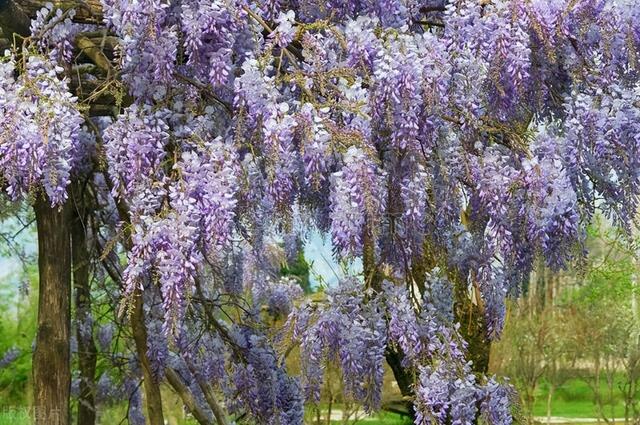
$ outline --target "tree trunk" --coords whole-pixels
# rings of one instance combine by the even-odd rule
[[[547,283],[546,299],[545,306],[550,309],[554,306],[553,305],[555,282],[557,278],[557,275],[555,274],[550,270],[549,271],[549,277]]]
[[[135,299],[131,316],[131,324],[138,358],[141,363],[143,375],[143,384],[147,413],[148,425],[164,425],[164,421],[162,407],[162,401],[159,383],[155,380],[147,354],[147,332],[144,320],[143,301],[142,292],[138,287],[133,294]]]
[[[69,207],[52,208],[47,200],[39,197],[34,206],[36,217],[38,237],[39,292],[38,311],[38,324],[35,349],[33,357],[34,401],[35,425],[70,425],[69,403],[71,374],[70,369],[70,308],[71,286],[71,262],[69,220]]]
[[[408,415],[413,419],[415,418],[415,412],[413,402],[414,395],[412,378],[407,371],[402,365],[403,353],[392,348],[387,348],[385,355],[386,360],[391,369],[403,397],[403,401],[406,406]],[[372,288],[377,291],[381,291],[382,278],[376,265],[375,250],[375,241],[371,230],[365,221],[365,230],[363,236],[363,253],[362,258],[364,277],[366,283]]]
[[[333,395],[331,389],[331,384],[329,381],[328,385],[329,389],[329,399],[328,403],[326,421],[326,425],[331,425],[332,408],[333,404]]]
[[[551,424],[552,406],[552,400],[555,388],[554,384],[549,386],[549,391],[547,397],[547,408],[546,406],[547,414],[547,424]]]
[[[545,263],[543,258],[539,258],[536,270],[537,279],[536,280],[536,291],[537,305],[536,307],[538,312],[544,310],[545,306],[546,297],[547,289],[546,272],[546,268]]]
[[[77,425],[94,425],[96,417],[95,398],[95,377],[97,357],[97,352],[93,334],[93,328],[91,322],[91,301],[89,271],[90,259],[87,245],[85,225],[82,214],[76,214],[73,221],[71,230],[72,246],[73,278],[75,294],[76,319],[77,323],[76,334],[78,346],[78,361],[80,376]]]
[[[485,375],[488,371],[490,357],[491,343],[488,337],[487,327],[480,294],[475,292],[476,302],[471,298],[466,278],[467,272],[460,273],[456,272],[449,276],[454,284],[454,309],[455,319],[460,325],[460,332],[462,336],[467,343],[467,356],[468,360],[472,361],[472,370],[477,373]]]
[[[473,304],[469,298],[463,299],[456,297],[456,320],[460,325],[460,332],[465,341],[468,343],[467,350],[467,359],[472,361],[472,369],[475,373],[484,374],[488,372],[490,358],[491,342],[488,338],[485,318],[484,314],[478,306]]]
[[[413,403],[413,399],[415,395],[413,389],[413,382],[412,378],[406,369],[402,365],[403,354],[390,348],[387,348],[386,355],[386,360],[392,371],[401,393],[403,397],[403,401],[407,409],[407,413],[411,419],[415,419],[415,409]]]

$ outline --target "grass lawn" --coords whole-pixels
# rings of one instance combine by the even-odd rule
[[[598,417],[597,407],[594,403],[592,391],[586,383],[578,379],[568,380],[561,388],[556,389],[552,403],[552,416],[572,418],[591,418]],[[388,412],[380,412],[374,416],[359,420],[358,423],[364,425],[410,425],[411,421],[400,415]],[[21,409],[0,409],[0,425],[31,425],[27,410]],[[610,399],[606,398],[605,413],[606,417],[624,417],[624,407],[622,395],[616,384],[613,395]],[[126,413],[125,405],[117,405],[102,410],[99,424],[104,425],[118,423]],[[546,403],[549,386],[543,381],[539,386],[536,395],[536,401],[534,405],[534,416],[546,416]],[[167,416],[172,416],[173,422],[182,425],[191,425],[197,423],[189,418],[185,420],[183,415],[176,403],[171,403],[173,408],[167,408]],[[309,410],[306,415],[305,422],[311,424],[315,423],[315,418]],[[601,384],[602,397],[607,397],[606,383]],[[343,423],[339,420],[332,420],[331,423],[337,425]],[[334,405],[334,409],[340,409],[339,405]],[[172,397],[167,397],[168,402]],[[322,424],[327,424],[324,419]]]
[[[373,416],[359,420],[357,423],[364,425],[411,425],[412,421],[409,419],[395,413],[387,412],[379,412]],[[331,423],[334,424],[342,424],[342,421],[332,420]],[[309,421],[308,424],[313,424],[315,421]]]
[[[552,402],[552,416],[580,418],[594,417],[598,417],[598,408],[594,402],[593,393],[587,384],[581,380],[577,379],[568,380],[561,388],[556,389]],[[623,398],[617,384],[615,385],[613,397],[609,398],[606,383],[602,381],[601,386],[601,392],[606,402],[604,406],[604,412],[607,417],[616,416],[614,417],[624,417],[624,407]],[[549,386],[544,381],[538,388],[536,395],[536,400],[533,411],[535,416],[546,416],[546,405]]]

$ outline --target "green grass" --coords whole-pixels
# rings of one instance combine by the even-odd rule
[[[23,409],[6,408],[0,407],[0,425],[31,425],[31,420],[29,416],[27,411]]]
[[[376,425],[380,424],[391,425],[405,425],[412,424],[412,421],[408,418],[404,416],[395,413],[382,411],[377,414],[366,422],[367,425]]]
[[[593,400],[592,391],[586,383],[578,379],[568,380],[561,388],[556,389],[552,404],[552,415],[562,417],[577,418],[598,417],[598,410]],[[0,407],[0,425],[31,425],[27,409]],[[380,412],[372,417],[359,420],[357,424],[368,425],[410,425],[410,420],[398,414],[387,412]],[[118,423],[126,413],[125,405],[117,405],[102,409],[99,423],[103,425]],[[624,417],[624,406],[622,396],[616,384],[612,399],[604,406],[606,416],[611,417],[611,407],[613,406],[613,417]],[[548,385],[545,381],[539,385],[536,394],[536,400],[533,411],[534,416],[546,416],[546,402],[548,391]],[[177,404],[171,403],[173,409],[167,409],[167,414],[175,414],[175,417],[179,417]],[[176,420],[180,425],[193,425],[196,421],[181,419]],[[311,424],[315,423],[315,418],[307,411],[306,422]],[[607,393],[606,382],[602,382],[601,390],[604,397]],[[342,424],[337,420],[330,422],[335,425]],[[334,409],[340,409],[340,405],[334,405]],[[320,405],[321,409],[327,407]]]
[[[568,380],[562,387],[556,389],[552,402],[552,416],[579,418],[598,417],[598,408],[594,401],[593,393],[589,387],[584,381],[577,379]],[[605,382],[601,382],[601,394],[605,399],[604,412],[608,417],[612,416],[612,406],[613,408],[613,416],[618,417],[624,416],[624,406],[623,397],[617,385],[615,386],[612,398],[608,399],[608,390]],[[546,407],[548,391],[548,384],[544,381],[538,388],[536,395],[536,400],[533,410],[534,416],[546,416]]]
[[[362,423],[364,425],[411,425],[412,421],[407,418],[395,413],[381,411],[373,416],[359,420],[358,424]],[[332,420],[331,423],[334,424],[342,424],[342,421],[338,421]]]
[[[364,417],[364,412],[361,408],[358,413],[359,418],[356,422],[357,425],[412,425],[413,422],[408,418],[399,414],[385,411],[380,411],[370,416]],[[304,423],[312,425],[317,424],[316,412],[315,408],[306,407],[305,414]],[[323,425],[327,424],[326,417],[328,406],[326,403],[321,403],[316,407],[320,408],[322,418],[320,423]],[[343,406],[339,403],[332,404],[332,409],[334,412],[343,410]],[[335,420],[331,419],[331,424],[335,425],[342,424],[342,420]],[[353,419],[349,419],[348,423],[354,423]]]

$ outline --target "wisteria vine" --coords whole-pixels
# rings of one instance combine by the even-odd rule
[[[72,22],[74,13],[44,8],[31,25],[32,39],[2,57],[0,68],[0,172],[6,193],[14,201],[42,189],[55,207],[64,204],[74,172],[92,173],[105,208],[119,208],[105,223],[127,256],[122,285],[124,304],[136,290],[144,292],[150,332],[149,355],[161,377],[168,366],[192,384],[194,397],[205,405],[207,393],[196,383],[216,376],[229,413],[247,414],[260,423],[302,423],[303,401],[317,402],[327,361],[341,365],[345,395],[371,411],[380,409],[384,362],[394,353],[412,382],[405,388],[415,407],[415,423],[472,424],[480,417],[491,424],[511,424],[509,387],[485,375],[481,366],[468,361],[471,348],[460,325],[470,307],[485,339],[498,338],[505,321],[505,298],[518,292],[538,257],[556,269],[583,255],[586,225],[598,209],[628,231],[633,227],[640,193],[640,4],[636,1],[581,0],[577,1],[468,0],[298,1],[103,0],[103,24],[119,41],[107,78],[117,78],[126,92],[109,118],[86,118],[80,100],[70,94],[68,73],[73,37],[85,28]],[[278,241],[304,234],[305,228],[314,228],[331,240],[335,257],[344,262],[362,261],[364,273],[344,279],[317,305],[300,301],[301,292],[295,281],[281,278],[275,254]],[[301,379],[288,376],[278,345],[300,344]],[[288,319],[276,337],[264,331],[267,319]],[[195,338],[198,316],[216,330],[204,339]],[[197,353],[214,352],[224,370],[199,355],[189,356],[190,343]]]

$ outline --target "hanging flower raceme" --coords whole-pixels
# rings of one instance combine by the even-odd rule
[[[294,148],[293,139],[297,123],[295,119],[290,113],[289,105],[285,103],[279,103],[268,108],[263,118],[263,155],[266,178],[266,192],[270,201],[276,207],[281,209],[290,207],[297,190],[299,155]]]
[[[409,254],[413,255],[422,252],[427,222],[428,200],[429,180],[429,176],[425,171],[425,167],[416,161],[415,163],[409,163],[407,167],[408,171],[401,184],[401,197],[403,205],[402,220],[403,232],[402,237],[408,242]]]
[[[164,310],[164,334],[176,336],[183,316],[187,298],[193,289],[194,280],[197,276],[198,267],[203,261],[203,256],[198,244],[199,236],[199,229],[192,224],[188,218],[175,212],[167,212],[164,217],[145,216],[134,227],[132,234],[132,248],[128,255],[128,264],[123,277],[125,285],[125,294],[130,296],[136,288],[144,289],[146,283],[156,280],[161,290]]]
[[[365,232],[374,232],[381,218],[384,201],[382,193],[383,179],[375,164],[362,149],[355,147],[350,147],[344,155],[344,165],[340,171],[332,174],[331,179],[332,186],[331,197],[331,231],[333,243],[336,251],[340,256],[347,257],[361,255],[363,247]]]
[[[312,105],[307,103],[301,109],[300,113],[298,114],[299,130],[302,134],[302,160],[304,168],[304,180],[307,187],[313,191],[319,190],[321,185],[325,182],[327,173],[331,162],[329,141],[331,136],[326,128],[323,112],[329,111],[317,111]]]
[[[186,217],[202,234],[202,242],[208,252],[227,246],[233,230],[233,222],[235,217],[236,199],[236,193],[238,189],[238,172],[237,161],[233,146],[218,137],[212,141],[198,144],[191,150],[183,152],[181,160],[174,165],[174,169],[178,172],[179,179],[172,187],[170,191],[171,207],[182,216]]]
[[[523,176],[525,188],[527,192],[527,202],[522,205],[521,212],[527,215],[528,222],[527,227],[529,240],[542,254],[549,266],[556,268],[564,266],[571,257],[572,248],[579,240],[579,218],[577,197],[564,165],[562,159],[554,149],[563,143],[557,138],[543,131],[538,137],[537,143],[533,147],[535,156],[530,159],[523,161]],[[545,138],[550,138],[550,140],[540,140]]]
[[[373,63],[373,73],[376,83],[373,91],[372,102],[373,118],[379,126],[386,124],[391,135],[391,142],[395,148],[402,150],[419,151],[419,121],[423,91],[422,93],[423,55],[428,51],[412,37],[399,37],[379,52]],[[404,55],[396,55],[396,51],[404,51]]]
[[[185,34],[186,53],[188,57],[187,64],[195,73],[198,77],[214,86],[221,86],[227,84],[231,78],[233,49],[236,34],[241,30],[241,20],[244,16],[238,16],[238,11],[233,2],[192,0],[184,2],[182,6],[181,21],[181,26]],[[208,68],[208,73],[204,72]]]
[[[344,395],[362,404],[367,411],[377,410],[380,405],[386,343],[386,325],[379,300],[371,298],[368,303],[363,304],[364,297],[372,296],[371,292],[363,292],[362,284],[353,278],[340,283],[339,287],[327,293],[327,304],[317,311],[312,311],[310,305],[303,305],[294,310],[288,325],[293,327],[293,338],[301,343],[302,381],[308,399],[318,403],[326,362],[334,362],[339,364],[345,379]]]
[[[571,182],[581,204],[588,208],[584,213],[593,214],[594,200],[597,195],[603,197],[603,210],[618,224],[628,228],[638,204],[638,196],[640,192],[640,168],[638,163],[640,156],[640,107],[638,100],[640,93],[640,83],[636,83],[634,87],[629,88],[615,84],[607,86],[606,90],[598,88],[590,89],[585,92],[576,92],[566,103],[567,115],[564,131],[565,135],[563,155]]]
[[[230,412],[246,412],[258,423],[302,424],[302,418],[304,414],[303,400],[298,381],[294,378],[289,377],[283,367],[278,364],[277,354],[270,345],[266,337],[248,328],[242,328],[236,327],[231,330],[240,358],[233,358],[231,366],[231,381],[229,387],[225,389],[229,394],[228,408]]]
[[[166,189],[162,183],[166,177],[166,173],[162,166],[167,154],[167,145],[169,141],[169,127],[167,123],[169,112],[165,110],[153,111],[150,105],[143,106],[133,105],[124,111],[113,124],[104,131],[105,149],[109,165],[109,172],[113,185],[113,195],[122,198],[131,200],[130,207],[134,216],[153,214],[157,211],[166,195]]]
[[[76,160],[76,152],[80,150],[79,141],[80,129],[83,119],[78,109],[77,100],[69,91],[66,80],[60,78],[61,68],[57,68],[44,58],[37,56],[30,56],[26,53],[26,69],[16,78],[16,63],[12,55],[1,57],[0,70],[0,174],[7,183],[7,193],[14,200],[22,197],[39,187],[43,188],[52,205],[61,205],[67,198],[67,188],[70,183],[72,169]]]
[[[283,277],[279,281],[275,282],[267,278],[252,285],[252,294],[254,303],[265,306],[268,312],[275,317],[287,317],[292,310],[294,301],[300,298],[303,293],[301,286],[295,279]]]
[[[30,27],[30,31],[33,36],[37,37],[37,43],[38,47],[43,53],[47,51],[49,61],[53,64],[61,66],[71,61],[73,53],[73,47],[72,43],[74,38],[83,26],[73,23],[73,19],[76,13],[74,9],[70,9],[64,13],[63,10],[55,8],[52,3],[47,3],[44,8],[40,9],[31,23]]]
[[[174,76],[178,42],[178,29],[175,25],[168,23],[172,20],[169,14],[170,5],[162,0],[101,0],[105,21],[121,39],[121,64],[124,79],[128,84],[131,93],[138,98],[151,99],[161,99],[166,95],[168,87],[175,81]]]

